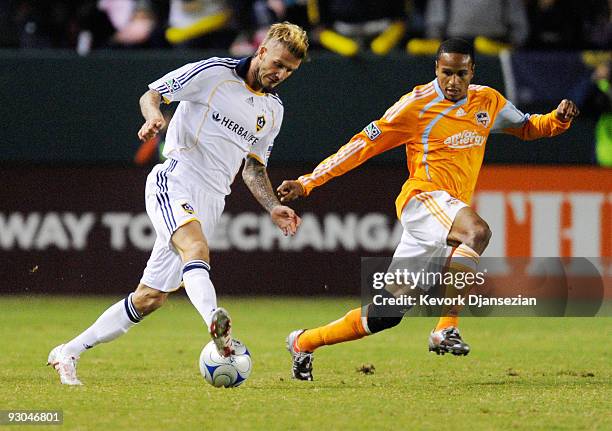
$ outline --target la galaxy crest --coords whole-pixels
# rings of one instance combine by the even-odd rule
[[[479,111],[475,114],[475,118],[478,123],[482,126],[486,128],[489,127],[490,122],[490,118],[488,112],[486,111]]]
[[[182,203],[181,206],[186,213],[189,214],[194,214],[195,212],[194,208],[188,203],[186,202],[184,203]]]
[[[257,132],[261,131],[264,127],[266,123],[265,116],[262,114],[257,117],[256,126],[256,132]]]

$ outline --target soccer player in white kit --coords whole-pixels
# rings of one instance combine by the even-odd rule
[[[140,282],[135,291],[106,310],[95,323],[75,338],[54,348],[49,354],[48,363],[58,371],[62,384],[81,385],[76,373],[77,360],[82,352],[100,343],[114,340],[162,305],[171,291],[176,290],[182,279],[189,298],[204,320],[221,356],[232,355],[231,320],[226,310],[217,307],[215,290],[209,276],[210,264],[208,242],[223,210],[225,196],[230,193],[230,186],[244,160],[242,177],[253,195],[270,214],[273,221],[286,235],[294,235],[301,221],[293,210],[279,202],[267,176],[266,164],[283,119],[283,105],[272,90],[291,75],[300,65],[306,54],[308,46],[307,34],[298,26],[286,22],[272,25],[254,56],[240,60],[216,57],[183,66],[149,85],[149,90],[139,100],[145,122],[137,134],[141,140],[148,140],[166,125],[159,107],[161,102],[181,101],[168,127],[164,153],[167,162],[155,166],[147,178],[145,193],[146,209],[158,236]]]

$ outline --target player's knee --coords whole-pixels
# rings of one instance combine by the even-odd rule
[[[371,334],[374,334],[393,327],[397,326],[402,321],[403,315],[399,316],[371,317],[369,315],[367,318],[367,322],[368,328]]]
[[[485,250],[488,245],[489,241],[491,237],[492,233],[489,227],[486,222],[482,221],[483,222],[476,223],[468,232],[466,237],[464,243],[473,249],[480,254]]]
[[[172,236],[172,243],[180,255],[184,263],[192,260],[203,260],[209,263],[209,251],[208,244],[198,221],[191,221],[177,229]]]
[[[200,260],[204,260],[205,262],[209,262],[209,251],[208,246],[205,240],[195,240],[191,241],[187,244],[180,250],[183,261],[186,262],[196,259]]]
[[[139,285],[132,298],[133,303],[139,313],[143,316],[151,313],[162,306],[167,299],[168,294],[142,285]]]

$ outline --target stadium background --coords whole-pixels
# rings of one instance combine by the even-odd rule
[[[0,49],[1,77],[0,92],[7,102],[0,105],[3,185],[1,193],[0,233],[2,293],[72,293],[103,294],[128,292],[139,278],[154,239],[142,198],[145,176],[159,157],[154,147],[145,158],[135,133],[142,121],[137,101],[149,82],[180,65],[213,55],[232,55],[224,50],[164,49],[114,49],[110,45],[81,55],[66,49]],[[474,204],[495,232],[486,256],[545,256],[608,257],[612,255],[612,176],[609,168],[597,166],[595,128],[601,113],[589,107],[595,68],[610,61],[609,50],[537,50],[517,49],[493,55],[478,54],[475,82],[497,88],[526,112],[550,112],[563,97],[576,100],[584,111],[568,132],[552,140],[522,142],[510,136],[491,135]],[[361,256],[383,256],[392,253],[400,235],[392,204],[407,174],[403,147],[375,158],[355,172],[334,181],[295,206],[306,222],[294,239],[281,238],[239,179],[235,181],[220,228],[211,242],[215,282],[220,294],[356,295]],[[287,114],[270,159],[269,173],[274,185],[309,171],[414,86],[433,79],[433,55],[413,55],[402,50],[401,43],[384,57],[366,51],[349,58],[330,51],[314,41],[309,60],[279,90]],[[604,265],[604,278],[611,276],[610,265]],[[253,273],[267,274],[254,279]]]

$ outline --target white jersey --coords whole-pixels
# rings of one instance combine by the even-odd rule
[[[275,94],[256,92],[247,85],[244,78],[250,64],[251,58],[240,60],[214,57],[200,62],[188,64],[167,74],[149,85],[150,89],[156,90],[162,95],[164,102],[180,101],[175,113],[169,124],[163,153],[165,157],[177,160],[198,173],[203,183],[211,192],[226,195],[230,193],[230,187],[245,157],[250,156],[266,165],[275,139],[281,127],[284,111],[281,101]]]

